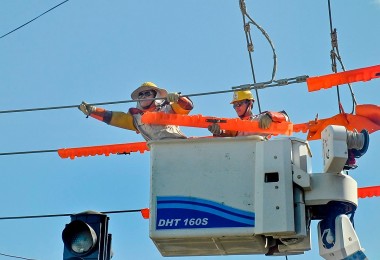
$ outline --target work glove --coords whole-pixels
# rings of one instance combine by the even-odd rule
[[[215,135],[219,135],[221,134],[220,125],[216,123],[214,123],[208,126],[208,130],[213,134]]]
[[[93,112],[95,111],[96,107],[88,104],[86,102],[82,101],[82,102],[78,107],[78,109],[82,111],[86,116],[88,116]]]
[[[269,114],[265,114],[261,116],[259,120],[259,128],[264,129],[268,129],[270,126],[272,122],[272,119],[270,115]]]
[[[166,99],[167,101],[171,103],[172,102],[177,103],[179,99],[180,95],[179,93],[175,92],[171,93],[168,93]]]

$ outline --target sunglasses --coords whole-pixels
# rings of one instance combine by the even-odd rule
[[[248,101],[247,100],[243,100],[238,102],[233,103],[233,108],[241,107],[243,105],[248,103]]]
[[[146,90],[148,91],[143,91],[138,94],[138,99],[143,99],[141,98],[153,96],[156,92],[152,90]]]

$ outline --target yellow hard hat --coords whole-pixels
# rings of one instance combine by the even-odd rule
[[[164,89],[158,88],[157,85],[152,82],[145,82],[135,90],[132,92],[131,97],[133,100],[137,100],[138,98],[139,93],[143,91],[149,90],[153,90],[157,92],[159,97],[165,98],[167,95],[167,91]]]
[[[238,101],[245,100],[255,100],[250,90],[239,90],[234,92],[232,101],[229,103],[231,104]]]

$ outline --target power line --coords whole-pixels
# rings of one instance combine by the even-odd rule
[[[56,152],[59,150],[35,150],[33,151],[26,151],[12,152],[0,153],[0,156],[9,155],[14,155],[25,154],[42,153]]]
[[[66,0],[62,2],[46,11],[40,15],[29,21],[20,26],[9,32],[1,36],[0,39],[3,38],[8,35],[14,32],[30,23],[47,13],[51,11],[61,5],[64,4],[64,3],[69,1],[70,0]]]
[[[65,217],[77,214],[78,213],[66,213],[62,214],[56,214],[42,215],[16,216],[4,217],[0,217],[0,220],[7,220],[26,219],[44,218],[61,217]],[[129,213],[140,212],[144,209],[134,209],[130,210],[126,210],[108,211],[101,212],[99,213],[106,214],[112,214]]]
[[[220,94],[226,93],[233,92],[240,89],[250,89],[248,90],[257,89],[261,89],[270,87],[274,87],[287,85],[297,83],[301,83],[305,82],[308,77],[309,76],[305,75],[296,77],[277,80],[273,80],[272,82],[266,82],[250,84],[246,84],[230,87],[232,88],[228,90],[224,90],[207,92],[182,95],[180,96],[189,97],[202,96]],[[52,110],[64,109],[73,108],[78,108],[79,105],[66,105],[64,106],[58,106],[46,107],[32,108],[20,109],[8,110],[4,110],[0,111],[0,114],[11,113],[31,112],[35,111]],[[102,105],[108,105],[137,102],[141,100],[138,99],[136,100],[130,100],[112,101],[108,102],[92,103],[88,105],[95,105],[93,106]],[[145,100],[149,100],[164,99],[162,98],[154,98],[150,99],[143,99]]]
[[[20,259],[29,260],[37,260],[39,259],[26,258],[18,256],[12,255],[1,253],[0,254],[2,256],[6,256],[7,257]]]

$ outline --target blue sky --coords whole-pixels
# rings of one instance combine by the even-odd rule
[[[239,85],[252,82],[249,61],[238,1],[198,0],[175,1],[163,0],[115,1],[83,0],[68,2],[30,24],[0,40],[0,110],[6,110],[80,104],[82,100],[92,103],[130,99],[130,93],[144,81],[151,81],[170,91],[180,91],[185,94],[223,90]],[[106,211],[144,208],[149,206],[149,153],[106,157],[102,156],[63,161],[56,153],[0,156],[1,181],[0,216],[15,216],[74,213],[86,210]],[[277,79],[304,75],[315,76],[331,73],[329,24],[327,1],[303,1],[245,0],[250,16],[265,29],[273,41],[278,56]],[[71,109],[1,114],[0,127],[2,135],[0,139],[0,152],[8,152],[40,150],[134,142],[144,140],[139,135],[86,118],[78,109]],[[380,24],[380,1],[337,0],[332,2],[333,26],[338,29],[339,49],[347,70],[379,64]],[[42,260],[61,259],[63,250],[61,233],[69,217],[0,221],[0,253]],[[336,90],[332,89],[309,93],[304,83],[259,91],[262,110],[286,110],[293,122],[300,123],[314,119],[318,112],[320,119],[338,114]],[[110,215],[110,231],[113,235],[114,259],[163,259],[148,236],[148,222],[137,213]],[[62,1],[22,0],[1,0],[0,5],[0,36],[49,9]],[[360,199],[355,221],[356,230],[370,260],[379,258],[377,235],[380,231],[378,220],[380,198]],[[377,148],[380,144],[380,133],[373,133],[367,154],[358,160],[359,168],[351,173],[360,187],[380,184],[377,166]],[[195,107],[192,113],[225,117],[236,117],[230,104],[231,94],[193,97]],[[272,55],[270,47],[260,32],[251,28],[255,50],[253,57],[257,82],[270,80],[272,69]],[[379,104],[379,80],[352,84],[358,104]],[[312,141],[313,172],[322,172],[321,141]],[[319,259],[316,228],[313,222],[313,249],[300,256],[290,256],[289,259]],[[342,102],[346,111],[351,112],[350,94],[345,85],[341,90]],[[207,130],[182,127],[187,136],[204,136],[209,134]],[[103,106],[111,110],[126,111],[132,104]],[[266,256],[229,256],[228,259],[266,259]],[[217,257],[189,257],[188,259],[216,259]]]

